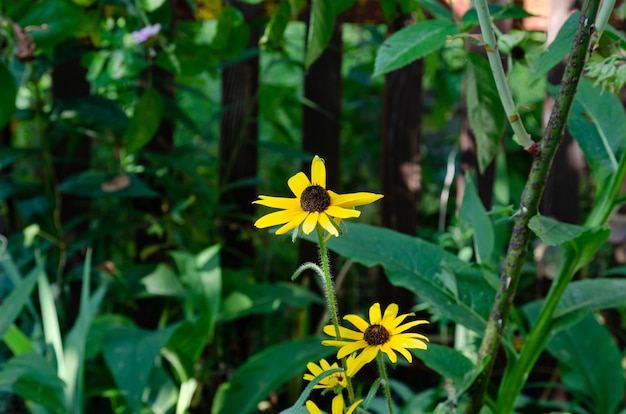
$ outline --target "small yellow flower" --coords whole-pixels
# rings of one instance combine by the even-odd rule
[[[346,374],[342,371],[338,371],[323,378],[314,386],[314,389],[327,388],[333,389],[340,388],[338,389],[345,388],[347,385]],[[312,362],[307,363],[307,367],[311,373],[304,374],[303,379],[309,381],[313,381],[318,376],[324,372],[333,369],[338,369],[339,367],[336,361],[331,366],[325,359],[321,359],[319,365]]]
[[[333,398],[332,403],[332,414],[344,414],[344,400],[342,394],[338,394]],[[318,408],[316,404],[310,400],[306,400],[306,406],[310,414],[322,414],[322,411]],[[357,401],[348,408],[345,414],[352,414],[356,408],[363,400],[362,399]]]
[[[347,375],[351,377],[366,364],[374,359],[381,351],[387,354],[393,364],[397,361],[396,351],[403,355],[408,361],[412,363],[412,355],[407,349],[415,348],[420,349],[428,349],[425,341],[429,341],[426,336],[416,333],[403,333],[408,329],[414,326],[429,323],[425,320],[418,320],[401,324],[407,316],[414,316],[413,313],[398,315],[398,304],[390,304],[382,315],[380,304],[376,303],[369,308],[369,323],[357,315],[351,314],[347,315],[343,318],[354,325],[360,332],[340,327],[341,340],[325,340],[321,342],[325,345],[340,347],[336,358],[341,358],[351,355],[347,360]],[[324,327],[324,332],[328,335],[337,337],[334,326],[328,325]],[[351,354],[361,349],[363,350],[357,356]]]
[[[274,197],[261,195],[254,203],[269,207],[282,209],[282,211],[274,212],[263,216],[256,221],[254,225],[259,228],[264,228],[279,225],[284,225],[277,230],[275,234],[283,234],[290,230],[295,228],[302,224],[302,229],[305,234],[310,234],[318,224],[330,234],[335,236],[339,235],[336,225],[330,221],[332,217],[337,224],[342,219],[359,217],[361,213],[353,208],[357,206],[371,203],[383,197],[383,195],[365,192],[351,193],[340,195],[326,189],[326,172],[324,161],[316,155],[312,161],[311,172],[311,182],[303,172],[299,172],[288,180],[288,185],[296,198]]]

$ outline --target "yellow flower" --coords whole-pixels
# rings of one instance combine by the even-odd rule
[[[332,403],[332,414],[344,414],[344,400],[342,394],[338,394],[333,398]],[[310,414],[322,414],[322,411],[318,408],[316,404],[310,400],[306,400],[306,406]],[[345,414],[352,414],[356,408],[363,400],[362,399],[357,401],[348,408]]]
[[[282,234],[301,225],[304,233],[309,234],[319,225],[335,237],[339,235],[336,225],[330,220],[334,217],[335,223],[339,223],[341,219],[359,217],[361,213],[353,208],[357,206],[368,204],[380,199],[383,195],[363,192],[344,194],[340,195],[326,189],[326,172],[324,161],[316,155],[312,161],[311,172],[311,182],[303,172],[299,172],[288,180],[288,185],[296,198],[274,197],[261,195],[254,203],[269,207],[282,209],[282,211],[274,212],[261,217],[253,224],[259,228],[264,228],[279,225],[284,225],[277,230],[275,234]]]
[[[395,351],[399,352],[411,363],[412,355],[407,349],[415,348],[420,349],[428,349],[425,341],[429,341],[426,336],[416,333],[403,333],[408,329],[414,326],[429,323],[425,320],[418,320],[401,324],[407,316],[414,316],[413,313],[398,315],[398,304],[390,304],[382,315],[380,304],[376,303],[369,308],[369,323],[357,315],[351,314],[344,317],[360,331],[351,330],[344,327],[339,327],[342,340],[325,340],[321,342],[325,345],[340,347],[336,358],[342,358],[349,355],[347,366],[347,375],[351,377],[366,364],[374,359],[380,351],[385,352],[393,364],[398,360]],[[329,324],[323,328],[326,334],[337,337],[334,326]],[[361,349],[363,350],[357,355],[350,355]]]
[[[314,389],[325,388],[335,389],[338,388],[344,388],[347,386],[347,382],[345,374],[343,371],[339,371],[322,378],[314,387]],[[324,359],[320,359],[320,365],[310,362],[306,365],[310,372],[303,375],[303,380],[312,381],[318,376],[324,372],[333,369],[338,369],[339,367],[336,361],[331,365]]]

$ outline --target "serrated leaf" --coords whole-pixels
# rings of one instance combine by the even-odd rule
[[[579,12],[575,12],[568,18],[559,31],[555,39],[547,48],[545,52],[541,55],[537,64],[536,65],[535,73],[531,81],[540,78],[546,74],[555,66],[564,59],[571,49],[576,31],[580,14]]]
[[[125,138],[127,148],[130,153],[134,153],[138,151],[148,144],[158,129],[163,116],[164,103],[161,94],[153,87],[148,87],[144,92],[137,102],[133,116],[129,123]]]
[[[530,220],[528,225],[531,230],[548,245],[555,246],[563,245],[565,243],[571,241],[580,236],[589,229],[584,227],[567,223],[560,222],[549,217],[539,215],[535,215]]]
[[[480,199],[473,179],[469,174],[465,174],[465,186],[462,203],[460,208],[459,217],[460,220],[470,225],[474,232],[473,236],[474,240],[475,254],[479,263],[483,263],[488,260],[493,251],[495,240],[493,225],[487,214],[487,212]]]
[[[393,285],[404,287],[418,295],[421,299],[434,305],[442,315],[475,331],[480,332],[484,329],[494,295],[494,289],[479,270],[438,246],[417,238],[388,229],[356,223],[347,223],[344,236],[329,240],[328,248],[347,258],[367,266],[383,265],[388,278]],[[454,292],[445,281],[446,274],[453,279]]]
[[[6,125],[15,111],[15,103],[17,90],[15,81],[11,73],[4,63],[0,60],[0,129]]]
[[[308,69],[319,57],[324,51],[330,42],[334,28],[335,16],[333,0],[312,0],[309,24],[308,29],[307,43],[305,61],[305,68]]]
[[[592,413],[615,413],[620,403],[624,390],[624,378],[621,365],[622,357],[619,350],[606,327],[599,324],[592,314],[588,314],[582,321],[566,330],[559,333],[549,343],[547,349],[559,362],[561,377],[568,391],[579,396],[585,396],[591,399]]]
[[[581,79],[568,122],[570,132],[579,145],[594,174],[599,187],[603,187],[612,173],[616,171],[618,164],[618,160],[626,147],[626,140],[624,140],[624,131],[626,131],[626,113],[620,99],[608,92],[602,92],[601,87],[595,87],[588,81]]]
[[[229,414],[234,413],[245,414],[256,412],[257,404],[271,392],[276,390],[293,377],[302,375],[308,362],[325,358],[337,352],[336,348],[322,346],[320,337],[308,337],[271,346],[250,358],[234,372],[230,380],[220,385],[216,394],[211,413],[216,414]]]
[[[497,153],[506,122],[506,118],[490,67],[486,59],[476,53],[469,53],[467,57],[466,76],[466,98],[468,119],[476,141],[477,160],[480,172],[484,172]]]
[[[378,50],[375,62],[375,68],[373,76],[377,76],[400,68],[442,47],[445,43],[448,37],[458,34],[458,27],[452,22],[437,20],[431,20],[429,21],[419,22],[413,25],[401,29],[385,40]]]

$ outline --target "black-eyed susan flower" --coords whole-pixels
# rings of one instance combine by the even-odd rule
[[[333,398],[332,403],[332,408],[331,410],[332,414],[344,414],[344,409],[345,405],[344,400],[342,394],[338,394]],[[316,404],[310,400],[306,400],[306,406],[310,414],[322,414],[322,411],[318,408]],[[363,400],[358,400],[349,407],[345,413],[348,414],[352,414],[356,408]]]
[[[421,334],[404,332],[410,328],[419,325],[429,323],[425,320],[417,320],[402,324],[407,316],[414,316],[413,313],[398,315],[398,304],[390,304],[382,315],[380,304],[376,303],[369,308],[369,323],[357,315],[350,314],[343,317],[360,331],[356,331],[339,326],[341,340],[325,340],[321,342],[325,345],[340,347],[336,357],[342,358],[350,355],[347,362],[347,375],[352,376],[366,364],[371,361],[382,351],[387,355],[393,364],[397,361],[396,351],[405,357],[408,361],[412,363],[412,356],[408,349],[428,349],[425,341],[429,339]],[[334,325],[328,325],[324,327],[324,332],[328,335],[337,337]],[[352,354],[362,349],[357,356]]]
[[[342,371],[338,371],[323,378],[314,386],[314,389],[326,388],[339,390],[347,386],[346,374]],[[324,372],[333,369],[339,369],[337,362],[330,364],[324,359],[321,359],[319,365],[312,362],[307,363],[307,367],[311,373],[305,373],[303,377],[304,380],[311,381]]]
[[[274,212],[263,216],[256,221],[254,225],[259,228],[264,228],[273,226],[282,225],[275,234],[283,234],[301,225],[304,233],[309,234],[315,229],[318,224],[330,234],[338,237],[339,233],[336,224],[342,219],[359,217],[361,213],[354,207],[371,203],[381,198],[383,195],[365,192],[338,194],[326,189],[326,172],[324,161],[316,155],[311,164],[311,181],[302,171],[288,179],[288,185],[296,198],[274,197],[261,195],[254,203],[268,207],[282,209],[282,211]],[[334,219],[335,223],[330,219]]]

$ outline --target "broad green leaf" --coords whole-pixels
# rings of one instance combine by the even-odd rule
[[[162,263],[157,265],[154,271],[142,278],[140,282],[145,288],[147,294],[161,296],[170,296],[184,298],[187,293],[175,272],[168,266]]]
[[[148,383],[156,358],[167,343],[170,337],[178,327],[178,323],[156,331],[148,331],[132,327],[113,327],[106,333],[103,345],[103,352],[106,363],[115,381],[123,396],[134,413],[140,413],[142,406],[142,395]]]
[[[201,355],[206,345],[209,341],[209,337],[212,333],[207,328],[211,320],[209,313],[204,313],[192,320],[183,321],[171,337],[166,348],[174,353],[187,379],[193,377],[198,359]]]
[[[473,230],[474,236],[474,245],[476,257],[479,263],[485,263],[490,257],[493,251],[495,238],[493,225],[479,197],[473,178],[469,174],[465,174],[465,186],[462,204],[459,213],[459,220],[468,224]]]
[[[569,52],[572,46],[580,14],[579,12],[575,12],[568,18],[559,31],[553,42],[549,45],[544,53],[540,57],[535,67],[536,68],[533,80],[541,77],[548,73],[551,69],[564,59]]]
[[[426,10],[438,20],[453,20],[453,15],[449,8],[439,2],[435,0],[416,0],[417,3]]]
[[[265,314],[278,310],[281,305],[285,305],[297,307],[305,307],[312,303],[323,304],[324,300],[303,287],[290,283],[286,284],[255,284],[241,287],[229,294],[224,300],[220,317],[222,322],[233,320],[245,316],[253,314]]]
[[[38,277],[44,270],[38,265],[30,274],[23,279],[7,297],[3,299],[0,305],[0,338],[3,338],[7,331],[13,323],[29,300],[31,294],[33,290]],[[4,261],[0,261],[0,265],[2,265]]]
[[[48,0],[41,2],[37,2],[35,7],[32,7],[24,18],[19,21],[21,27],[31,26],[33,29],[28,32],[35,42],[38,49],[52,47],[74,36],[78,31],[83,9],[67,1],[61,0]]]
[[[571,282],[567,287],[553,315],[552,330],[554,332],[564,329],[579,321],[591,311],[621,307],[626,303],[626,280],[622,279],[611,279],[599,278],[597,279],[589,279]],[[524,306],[524,312],[528,317],[530,321],[536,320],[539,312],[543,305],[543,300],[539,300],[528,304]]]
[[[8,388],[25,400],[34,402],[45,408],[47,413],[58,413],[60,414],[68,412],[63,402],[63,390],[64,384],[57,376],[52,364],[44,358],[33,352],[31,353],[25,353],[15,357],[0,366],[0,388]]]
[[[139,4],[140,4],[142,9],[146,11],[151,12],[157,9],[162,6],[165,1],[166,0],[139,0]]]
[[[294,377],[300,377],[306,369],[306,364],[312,361],[316,362],[337,352],[337,348],[322,346],[320,337],[308,337],[305,338],[277,344],[267,348],[250,358],[234,372],[229,381],[220,385],[216,394],[212,409],[212,414],[229,414],[233,413],[244,414],[256,412],[257,404],[270,393],[274,391]]]
[[[305,68],[308,69],[319,57],[324,51],[330,42],[333,32],[335,19],[334,0],[312,0],[307,40],[305,62]]]
[[[96,198],[110,196],[119,198],[134,197],[154,197],[158,195],[138,178],[133,175],[125,174],[113,175],[107,174],[101,171],[86,171],[65,180],[59,187],[59,191],[70,194]]]
[[[158,128],[163,116],[164,103],[161,94],[153,87],[148,87],[144,92],[137,102],[133,116],[130,121],[128,127],[125,137],[127,149],[131,153],[137,152],[150,142]]]
[[[482,173],[492,161],[497,153],[506,123],[506,118],[490,67],[486,59],[476,53],[469,53],[467,57],[468,61],[466,68],[466,97],[468,120],[476,141],[477,158],[479,169]]]
[[[521,7],[513,5],[495,5],[495,4],[488,7],[490,16],[493,20],[506,19],[521,19],[533,16]],[[464,28],[468,28],[480,25],[479,24],[478,16],[475,8],[471,8],[461,17],[461,23]]]
[[[608,92],[602,92],[601,87],[595,87],[589,82],[582,79],[579,86],[568,122],[570,132],[579,145],[594,174],[599,187],[603,187],[609,177],[617,168],[618,160],[626,147],[626,140],[624,140],[624,131],[626,131],[626,114],[620,99]]]
[[[3,340],[7,346],[11,351],[15,355],[19,355],[24,353],[33,352],[35,351],[33,345],[28,337],[23,333],[21,329],[14,324],[12,324],[9,328],[4,335]]]
[[[222,10],[218,19],[217,31],[211,43],[211,47],[222,59],[232,59],[237,57],[246,49],[250,34],[250,29],[245,21],[242,13],[236,7],[228,6]]]
[[[0,61],[0,129],[4,127],[9,121],[15,110],[15,103],[17,90],[14,78],[4,63],[5,62]]]
[[[553,219],[538,215],[531,218],[529,222],[529,228],[548,245],[556,245],[561,246],[564,252],[564,260],[572,261],[576,261],[575,269],[578,269],[591,260],[599,248],[608,238],[610,234],[610,229],[606,228],[588,228],[571,224],[559,222]]]
[[[286,28],[291,16],[291,8],[288,0],[281,0],[281,1],[276,11],[274,12],[267,25],[263,36],[259,41],[260,45],[268,47],[272,49],[280,48],[283,37]]]
[[[615,413],[624,393],[624,381],[623,370],[621,365],[622,357],[619,350],[606,327],[599,324],[593,315],[589,314],[581,321],[575,325],[557,334],[549,343],[547,349],[559,362],[561,377],[568,391],[578,396],[586,396],[591,400],[592,412],[600,414],[606,414]]]
[[[376,76],[398,69],[442,47],[445,43],[448,37],[458,34],[458,27],[452,22],[437,20],[432,20],[417,23],[399,30],[383,42],[377,53],[375,64],[374,76]]]
[[[358,0],[336,0],[334,4],[334,8],[335,15],[338,15],[342,13],[357,3]]]
[[[494,289],[479,270],[438,246],[417,238],[387,229],[356,223],[347,223],[344,236],[330,239],[328,243],[329,248],[341,255],[366,266],[382,265],[391,283],[409,289],[422,299],[434,305],[443,316],[463,325],[472,330],[480,332],[484,329],[494,295]]]
[[[462,387],[464,383],[466,375],[474,368],[474,363],[466,357],[460,352],[450,347],[429,343],[427,350],[412,350],[412,353],[419,359],[423,361],[425,365],[432,369],[445,378],[451,380],[456,388]]]

